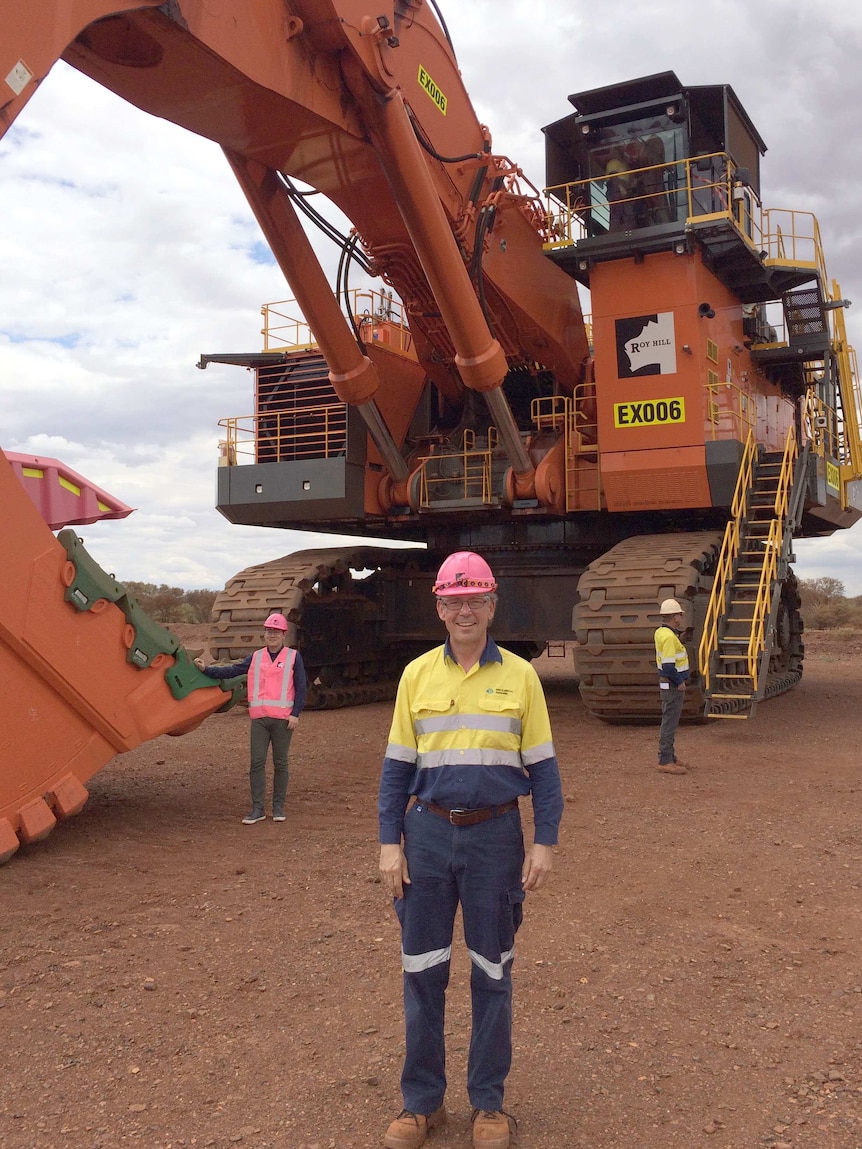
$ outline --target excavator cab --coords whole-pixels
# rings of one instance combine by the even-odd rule
[[[670,71],[568,96],[577,111],[545,128],[547,193],[578,212],[585,235],[579,244],[579,259],[615,258],[634,245],[642,252],[663,250],[677,240],[689,219],[723,213],[734,200],[741,218],[751,219],[751,196],[759,200],[761,156],[767,147],[729,85],[684,87],[674,72]]]

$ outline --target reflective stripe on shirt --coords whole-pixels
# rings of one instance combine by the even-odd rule
[[[521,736],[521,722],[519,718],[502,715],[498,717],[493,715],[456,713],[455,714],[418,719],[413,723],[417,739],[422,735],[446,731],[455,731],[463,729],[478,730],[489,730]]]
[[[505,766],[521,770],[523,765],[520,752],[500,749],[466,748],[448,748],[437,751],[422,752],[417,756],[417,769],[434,769],[449,765],[466,766]]]

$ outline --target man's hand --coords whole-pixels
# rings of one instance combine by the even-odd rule
[[[407,862],[400,844],[383,844],[380,848],[380,856],[379,869],[385,885],[393,898],[400,899],[403,895],[403,884],[410,884]]]
[[[678,688],[680,691],[685,692],[686,690],[686,685],[687,685],[686,681],[683,681],[679,683]]]
[[[552,847],[538,844],[534,844],[525,859],[522,871],[522,885],[525,891],[540,889],[545,883],[553,865],[553,856]]]
[[[287,719],[288,729],[293,730],[298,726],[299,716],[289,715],[288,714]]]

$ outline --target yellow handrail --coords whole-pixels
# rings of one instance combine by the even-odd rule
[[[600,510],[602,497],[601,476],[597,443],[598,433],[595,418],[588,422],[583,408],[587,401],[594,400],[595,390],[593,383],[577,385],[572,396],[551,396],[534,399],[531,404],[531,420],[537,431],[562,431],[564,439],[565,475],[565,505],[567,512],[589,509]]]
[[[862,395],[855,350],[848,344],[843,307],[836,307],[831,312],[834,328],[834,347],[837,353],[839,382],[843,420],[843,441],[840,445],[843,449],[841,457],[836,454],[841,465],[847,468],[846,482],[862,478],[862,441],[859,436],[862,431]],[[841,300],[840,290],[837,283],[832,281],[833,300]],[[842,504],[844,499],[845,486],[842,482]]]
[[[751,695],[757,697],[759,675],[760,657],[765,649],[765,639],[766,623],[770,612],[773,586],[777,577],[778,559],[781,547],[783,524],[779,519],[772,519],[764,544],[765,548],[764,559],[753,607],[753,618],[746,655],[746,672],[751,681]]]
[[[382,342],[391,348],[406,354],[412,353],[413,343],[403,304],[389,290],[357,289],[350,290],[351,302],[350,311],[363,342]],[[264,304],[261,309],[263,320],[262,333],[265,351],[287,348],[294,350],[317,348],[318,344],[304,317],[298,317],[292,312],[300,312],[295,298]]]
[[[231,466],[251,463],[272,462],[299,459],[336,457],[344,454],[346,446],[347,412],[344,403],[329,403],[298,411],[265,413],[226,418],[219,421],[219,426],[225,430],[225,437],[220,443],[220,463]]]
[[[753,616],[746,658],[747,672],[751,679],[753,696],[757,694],[759,679],[760,657],[766,648],[766,630],[772,604],[773,591],[778,575],[778,564],[783,544],[797,452],[797,443],[795,427],[791,426],[788,430],[773,506],[774,516],[764,543],[765,548],[764,559],[754,603]]]
[[[420,486],[419,499],[421,507],[428,508],[431,504],[433,487],[449,487],[461,485],[461,499],[478,499],[485,504],[492,502],[492,465],[493,449],[491,431],[496,429],[489,428],[488,447],[484,449],[470,449],[472,444],[465,432],[465,448],[459,452],[432,453],[419,459]],[[433,464],[451,463],[455,460],[452,475],[432,474]],[[453,498],[450,491],[446,499]]]
[[[640,183],[650,190],[619,198],[608,197],[608,184],[614,177],[603,175],[544,188],[547,239],[546,250],[571,246],[594,233],[596,222],[601,230],[612,230],[611,208],[624,203],[647,220],[634,227],[650,226],[650,214],[670,214],[682,225],[724,219],[730,221],[746,244],[769,264],[778,263],[809,267],[826,282],[826,269],[818,222],[812,213],[788,209],[763,207],[753,189],[737,182],[737,167],[727,153],[719,152],[616,173],[636,187]]]
[[[757,696],[761,656],[766,648],[766,634],[785,531],[797,452],[796,430],[792,425],[788,430],[771,511],[773,516],[766,536],[762,541],[764,547],[763,560],[757,585],[744,660],[745,670],[740,677],[750,677],[752,698]],[[725,609],[726,594],[734,575],[745,523],[749,512],[749,495],[751,491],[756,450],[754,435],[750,434],[744,450],[731,509],[732,517],[726,527],[712,591],[707,609],[698,656],[699,668],[707,693],[710,687],[710,659],[718,644],[718,632]]]
[[[732,581],[734,566],[739,553],[741,526],[747,512],[747,497],[751,487],[756,448],[753,431],[749,430],[744,448],[731,507],[731,517],[727,524],[717,563],[713,586],[706,612],[703,629],[698,651],[698,664],[705,691],[708,692],[710,685],[710,658],[718,644],[718,631],[720,620],[724,613],[726,592]]]
[[[755,407],[753,397],[734,382],[718,381],[717,377],[708,380],[705,386],[708,394],[707,421],[712,425],[711,436],[713,440],[719,437],[719,432],[723,431],[722,438],[726,437],[740,439],[745,435],[753,433],[755,426]],[[720,427],[723,422],[724,428]]]

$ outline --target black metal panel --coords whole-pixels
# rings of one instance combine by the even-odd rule
[[[495,617],[489,632],[502,644],[536,642],[540,645],[550,640],[572,640],[572,612],[576,602],[578,578],[594,554],[572,553],[568,560],[547,565],[537,562],[520,561],[517,553],[497,554],[485,551],[498,583],[498,601]],[[387,641],[445,641],[446,631],[436,612],[432,591],[435,572],[443,556],[426,554],[421,561],[424,568],[391,573],[385,593]]]
[[[708,440],[705,444],[705,458],[712,505],[718,507],[730,507],[732,502],[744,449],[744,445],[738,440]]]
[[[682,91],[682,84],[672,70],[620,83],[569,95],[569,101],[581,115],[590,115],[632,105],[664,100]]]
[[[311,523],[317,524],[323,519],[351,518],[361,520],[364,516],[364,467],[341,458],[319,459],[225,467],[217,469],[217,508],[230,522],[254,525],[285,525]]]

